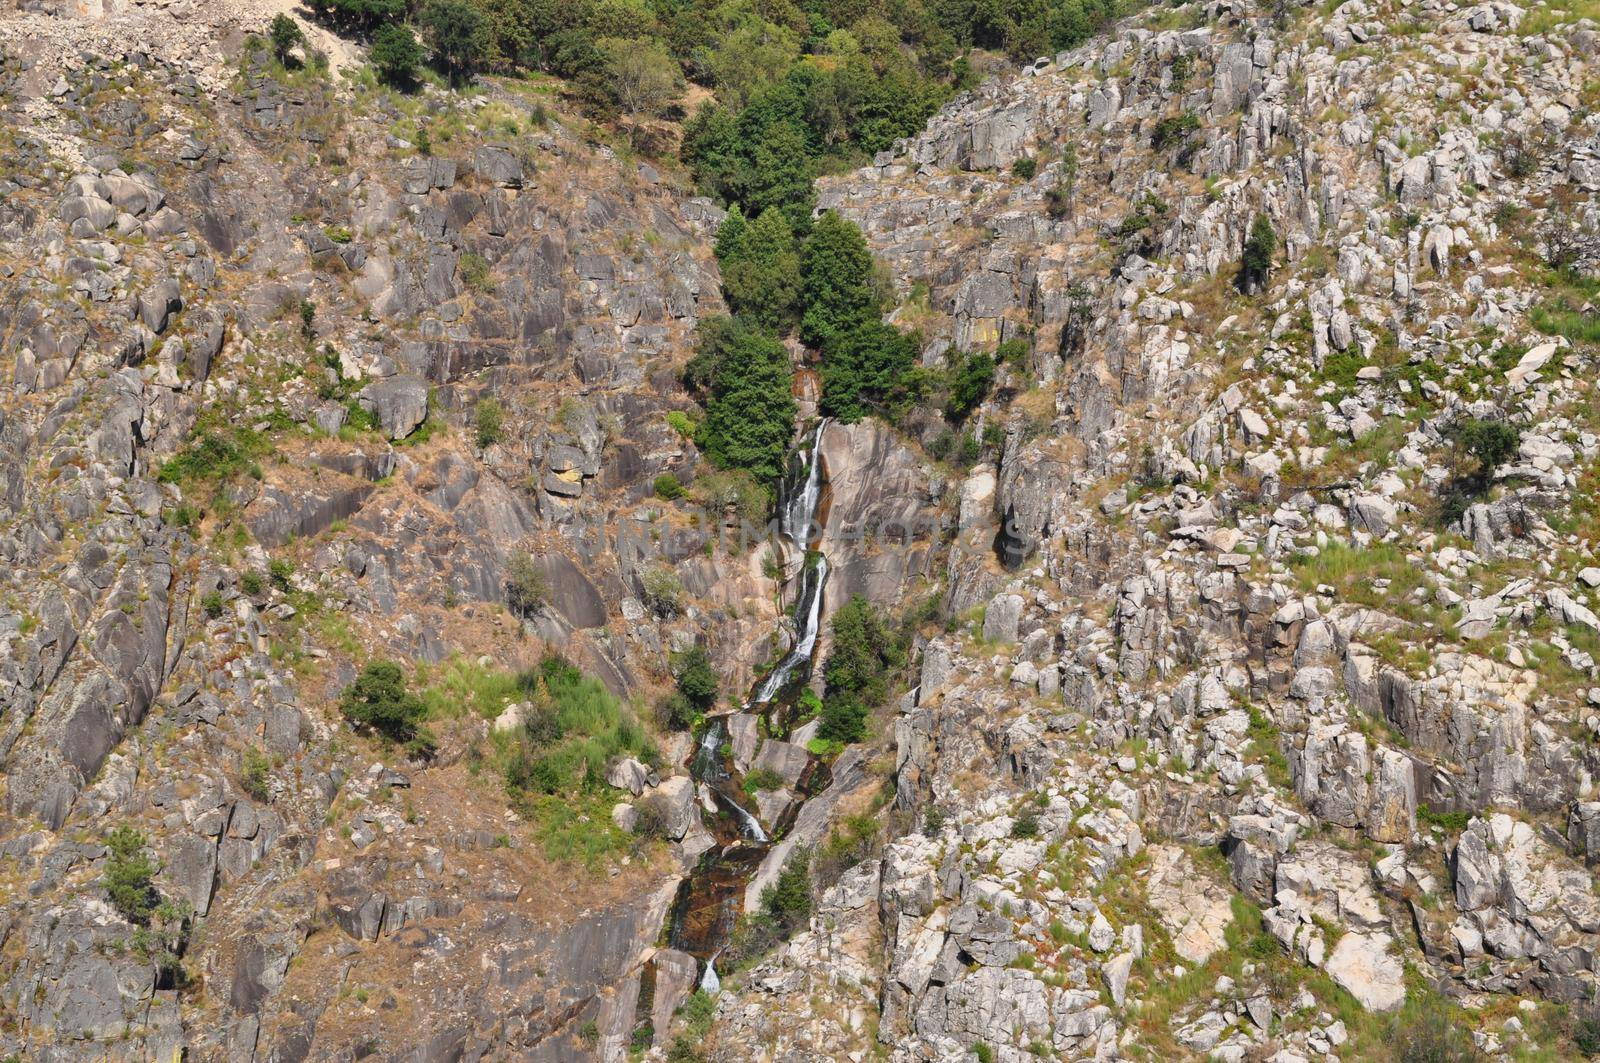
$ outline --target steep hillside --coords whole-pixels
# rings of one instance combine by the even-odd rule
[[[717,90],[701,113],[599,104],[595,69],[380,85],[359,32],[295,9],[310,41],[277,54],[259,35],[276,7],[105,2],[0,11],[0,340],[0,1057],[49,1060],[574,1059],[1567,1059],[1600,1050],[1597,741],[1600,730],[1600,314],[1599,28],[1587,3],[1187,4],[1131,13],[1097,37],[1099,5],[1048,5],[1048,16],[829,4],[766,12],[794,54],[737,23],[768,86],[735,93],[726,51],[708,58],[681,5],[578,19],[670,27],[662,59]],[[1055,40],[1073,47],[1019,67],[977,50]],[[655,38],[598,37],[611,74]]]

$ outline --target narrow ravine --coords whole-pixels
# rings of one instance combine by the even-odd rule
[[[792,822],[821,775],[814,760],[808,761],[793,800],[777,822],[765,825],[743,802],[743,779],[731,753],[729,723],[732,712],[710,718],[688,766],[716,842],[684,880],[669,914],[668,945],[694,957],[700,963],[699,988],[715,994],[721,986],[715,963],[738,925],[746,889],[775,839]],[[798,582],[794,599],[795,644],[756,685],[740,711],[760,716],[762,735],[787,735],[796,697],[811,677],[821,628],[828,562],[818,549],[827,489],[820,444],[828,421],[822,419],[807,433],[805,444],[796,448],[776,506],[778,536],[790,557],[788,583]]]

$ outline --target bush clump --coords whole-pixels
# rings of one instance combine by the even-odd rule
[[[1268,216],[1259,213],[1253,221],[1245,244],[1238,277],[1238,286],[1241,292],[1247,295],[1254,294],[1264,289],[1270,274],[1273,255],[1277,246],[1277,235]]]
[[[500,441],[503,434],[505,412],[501,403],[493,398],[486,398],[477,403],[474,410],[475,434],[477,445],[481,448],[486,448]]]
[[[159,900],[153,882],[157,867],[146,851],[146,840],[143,834],[124,824],[116,828],[106,837],[107,857],[103,882],[112,905],[131,923],[142,925],[147,923]]]
[[[687,492],[675,474],[667,472],[656,477],[653,483],[653,491],[655,495],[665,501],[675,501],[684,497]]]
[[[866,719],[871,709],[887,700],[890,672],[905,663],[905,648],[874,605],[864,597],[855,596],[835,613],[832,623],[833,646],[824,668],[825,690],[817,737],[829,742],[846,743],[861,741],[866,735]]]
[[[352,726],[375,733],[388,741],[403,745],[412,756],[426,757],[434,751],[434,739],[424,725],[428,710],[423,701],[408,689],[404,674],[398,664],[388,661],[369,663],[357,678],[340,696],[341,713]]]
[[[1442,431],[1451,448],[1450,466],[1453,472],[1441,487],[1440,520],[1447,526],[1458,522],[1469,507],[1486,496],[1500,467],[1519,451],[1521,440],[1520,429],[1499,417],[1458,416]]]
[[[401,91],[407,91],[413,87],[424,56],[422,47],[411,30],[400,24],[390,23],[382,26],[375,32],[369,53],[369,57],[381,82]]]
[[[547,603],[549,592],[548,581],[543,570],[529,552],[520,550],[511,554],[507,561],[505,579],[505,590],[507,606],[517,616],[526,618],[531,616]]]

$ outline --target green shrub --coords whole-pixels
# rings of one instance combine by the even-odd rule
[[[1185,111],[1182,115],[1166,117],[1160,120],[1153,131],[1151,145],[1154,150],[1161,151],[1185,141],[1200,127],[1199,119],[1192,113]]]
[[[1021,809],[1014,819],[1010,833],[1012,838],[1025,839],[1036,838],[1040,830],[1040,825],[1037,810],[1033,804],[1029,803]]]
[[[793,232],[784,214],[776,208],[769,208],[748,223],[735,205],[718,231],[716,253],[721,268],[723,291],[731,311],[769,332],[780,335],[791,329],[797,320],[800,289],[800,256]]]
[[[818,219],[802,250],[802,303],[805,307],[800,326],[801,338],[808,344],[822,349],[826,358],[832,345],[867,322],[877,322],[883,304],[872,283],[873,262],[865,239],[856,224],[829,210]]]
[[[742,469],[699,474],[694,485],[695,494],[703,504],[719,521],[724,512],[731,510],[736,518],[749,522],[760,522],[771,506],[771,491],[750,472]]]
[[[488,57],[491,43],[488,24],[480,10],[467,0],[429,0],[420,11],[419,20],[424,35],[436,60],[450,75],[454,82],[470,78]]]
[[[669,619],[678,615],[682,608],[683,585],[676,572],[666,564],[659,564],[646,570],[640,577],[640,588],[641,600],[658,618]]]
[[[309,0],[310,6],[320,19],[338,28],[348,30],[365,31],[384,23],[403,18],[406,11],[406,0]]]
[[[474,408],[474,422],[476,443],[481,448],[486,448],[501,440],[504,421],[504,409],[497,399],[487,398],[479,401]]]
[[[858,742],[866,738],[866,722],[870,709],[857,694],[845,691],[831,691],[823,701],[817,735],[825,741],[843,744]]]
[[[597,679],[588,678],[563,659],[552,656],[518,679],[533,709],[521,734],[509,740],[514,746],[504,752],[502,768],[508,789],[526,814],[548,820],[557,812],[553,804],[529,800],[530,795],[572,796],[603,791],[606,765],[615,757],[632,754],[651,761],[657,756],[639,725]],[[582,825],[575,820],[560,830],[563,846],[580,840],[572,836]],[[557,817],[557,822],[566,822],[571,809]]]
[[[687,492],[675,474],[667,472],[656,477],[653,483],[653,491],[656,496],[666,501],[674,501],[684,497]]]
[[[224,610],[224,600],[220,592],[212,591],[204,595],[201,600],[201,606],[208,617],[212,619],[220,618]]]
[[[423,60],[423,49],[410,29],[398,23],[391,23],[378,27],[368,54],[380,81],[397,89],[407,90],[415,84],[417,71]]]
[[[295,568],[292,562],[286,558],[278,557],[269,560],[268,569],[268,577],[274,587],[281,591],[288,591],[291,586],[291,580],[295,572]]]
[[[507,560],[505,578],[505,588],[507,607],[515,614],[522,617],[530,617],[546,604],[549,594],[548,581],[543,570],[530,553],[519,550],[512,553]]]
[[[952,358],[948,398],[945,407],[946,414],[955,421],[962,421],[982,403],[992,387],[996,369],[995,359],[986,353],[970,353],[964,356],[956,355]]]
[[[106,838],[107,856],[103,882],[112,905],[130,922],[141,925],[146,924],[159,899],[153,884],[157,865],[145,854],[146,840],[141,833],[124,824],[114,829]]]
[[[304,35],[298,23],[287,14],[277,13],[269,25],[268,37],[274,56],[280,64],[287,65],[292,48],[304,43]]]
[[[1443,436],[1451,445],[1451,475],[1440,488],[1440,522],[1447,526],[1456,523],[1470,506],[1487,495],[1499,468],[1518,452],[1521,440],[1520,429],[1501,419],[1490,417],[1459,416],[1443,429]]]
[[[1579,1019],[1575,1025],[1572,1036],[1574,1045],[1584,1056],[1592,1058],[1600,1055],[1600,1017],[1590,1015]]]
[[[1419,1014],[1412,1014],[1402,1028],[1396,1030],[1400,1041],[1395,1058],[1399,1063],[1478,1063],[1486,1058],[1477,1048],[1472,1038],[1470,1028],[1463,1024],[1442,1005],[1434,1004],[1422,1008]]]
[[[1033,178],[1036,173],[1036,161],[1031,157],[1025,156],[1017,159],[1012,165],[1011,171],[1014,175],[1025,180]]]
[[[1272,257],[1277,245],[1277,235],[1268,217],[1264,214],[1258,214],[1253,221],[1245,245],[1238,278],[1238,288],[1247,295],[1261,291],[1266,285],[1272,265]]]
[[[259,571],[251,569],[242,573],[240,577],[240,587],[243,593],[252,597],[258,596],[265,590],[265,579]]]
[[[742,784],[744,792],[752,797],[759,792],[781,790],[785,784],[784,779],[775,770],[765,767],[755,767],[745,774]]]
[[[763,890],[760,897],[761,913],[785,932],[798,928],[809,916],[811,911],[810,853],[805,847],[797,847],[791,854],[774,882]]]
[[[708,654],[702,647],[695,646],[674,655],[672,664],[677,690],[687,701],[694,711],[702,714],[714,708],[720,693],[720,682],[718,674]]]
[[[240,777],[241,788],[249,795],[258,801],[265,802],[270,798],[269,776],[271,763],[268,757],[259,750],[252,747],[245,750],[241,760]]]
[[[482,292],[491,292],[494,288],[491,276],[491,267],[487,260],[476,252],[466,251],[461,254],[458,265],[464,284],[473,291]]]
[[[917,338],[874,318],[835,336],[826,350],[821,368],[823,412],[850,424],[873,412],[886,413],[891,419],[911,401],[906,388],[908,377],[916,363],[919,347]]]
[[[380,661],[369,664],[340,697],[340,710],[352,726],[374,732],[389,741],[401,744],[414,756],[430,756],[434,747],[434,740],[423,724],[427,711],[422,699],[409,691],[401,667],[394,662]]]
[[[228,434],[212,431],[203,432],[199,438],[164,463],[157,472],[157,481],[166,484],[181,484],[190,482],[227,479],[251,470],[255,458],[270,449],[270,444],[253,432],[238,430]]]
[[[793,370],[787,349],[779,341],[749,328],[736,320],[716,319],[701,324],[699,352],[686,375],[707,382],[706,414],[695,437],[708,459],[721,468],[745,470],[763,485],[777,482],[784,473],[796,409],[791,393]]]
[[[699,424],[688,414],[682,411],[672,410],[665,413],[665,419],[668,425],[683,438],[693,441]]]

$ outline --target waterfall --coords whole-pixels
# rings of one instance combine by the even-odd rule
[[[809,557],[803,568],[795,613],[798,637],[795,645],[758,687],[749,705],[767,704],[789,681],[796,670],[809,665],[819,635],[823,587],[828,571],[827,559],[818,553],[813,559]],[[816,426],[803,476],[795,476],[795,488],[782,504],[779,523],[782,534],[798,552],[806,553],[814,535],[821,532],[816,526],[816,516],[821,497],[821,444],[827,420],[823,418]]]
[[[733,816],[716,815],[719,844],[707,852],[681,884],[668,920],[668,943],[706,962],[698,986],[709,995],[719,993],[722,984],[714,964],[735,930],[747,885],[770,850],[771,839],[756,816],[744,807],[722,751],[729,734],[729,722],[724,716],[707,719],[705,730],[689,762],[690,777]],[[804,559],[799,571],[794,608],[795,645],[760,683],[745,708],[767,716],[767,707],[788,685],[807,674],[820,635],[824,586],[830,571],[826,557],[811,549],[821,534],[816,522],[823,495],[821,444],[825,421],[816,424],[807,441],[796,447],[776,510],[777,531],[786,551],[794,551]],[[729,828],[737,822],[739,837],[733,837]],[[793,795],[803,804],[805,792]]]
[[[740,822],[743,835],[756,844],[768,844],[770,839],[755,816],[725,792],[722,784],[728,779],[721,758],[720,750],[725,734],[725,725],[722,719],[713,719],[709,723],[691,764],[691,778],[707,786],[714,797],[733,812]]]
[[[814,564],[808,564],[803,574],[796,614],[799,627],[797,643],[779,664],[763,681],[750,702],[755,705],[766,704],[781,690],[796,670],[809,664],[819,633],[822,599],[822,589],[827,573],[827,560],[818,554]]]
[[[700,989],[709,995],[716,995],[720,990],[720,979],[714,968],[715,959],[720,955],[720,950],[707,961],[705,970],[699,985]]]
[[[823,433],[828,421],[824,417],[814,430],[812,445],[805,469],[805,474],[798,491],[792,492],[783,508],[780,520],[780,528],[784,536],[800,551],[804,551],[811,540],[817,506],[820,500],[821,470],[820,452]]]

